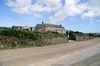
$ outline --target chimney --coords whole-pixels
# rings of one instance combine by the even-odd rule
[[[59,25],[62,26],[62,24]]]
[[[43,24],[44,24],[43,20],[42,23]]]

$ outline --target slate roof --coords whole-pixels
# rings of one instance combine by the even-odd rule
[[[37,26],[41,26],[50,27],[61,28],[65,28],[61,25],[57,25],[51,24],[37,24]]]
[[[23,26],[12,26],[12,28],[23,28]]]

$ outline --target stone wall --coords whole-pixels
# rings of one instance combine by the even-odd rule
[[[36,45],[41,45],[39,46],[48,45],[52,45],[56,44],[67,43],[68,41],[66,37],[61,37],[57,38],[47,39],[41,39],[41,40],[36,42]]]
[[[0,37],[0,49],[6,48],[10,49],[8,48],[14,48],[27,47],[41,46],[52,45],[56,44],[67,43],[68,42],[66,37],[50,38],[43,38],[33,41],[35,40],[27,39],[19,39],[15,37],[11,37],[4,36]]]
[[[91,38],[88,36],[83,36],[85,35],[81,36],[77,36],[74,38],[76,38],[76,42],[77,41],[89,40]]]

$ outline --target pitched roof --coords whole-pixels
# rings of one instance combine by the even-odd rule
[[[51,24],[37,24],[37,26],[41,26],[50,27],[61,28],[65,28],[61,25],[57,25]]]

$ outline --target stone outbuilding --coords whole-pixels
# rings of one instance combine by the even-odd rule
[[[35,30],[35,27],[25,26],[12,26],[12,29],[21,30],[33,31]]]

